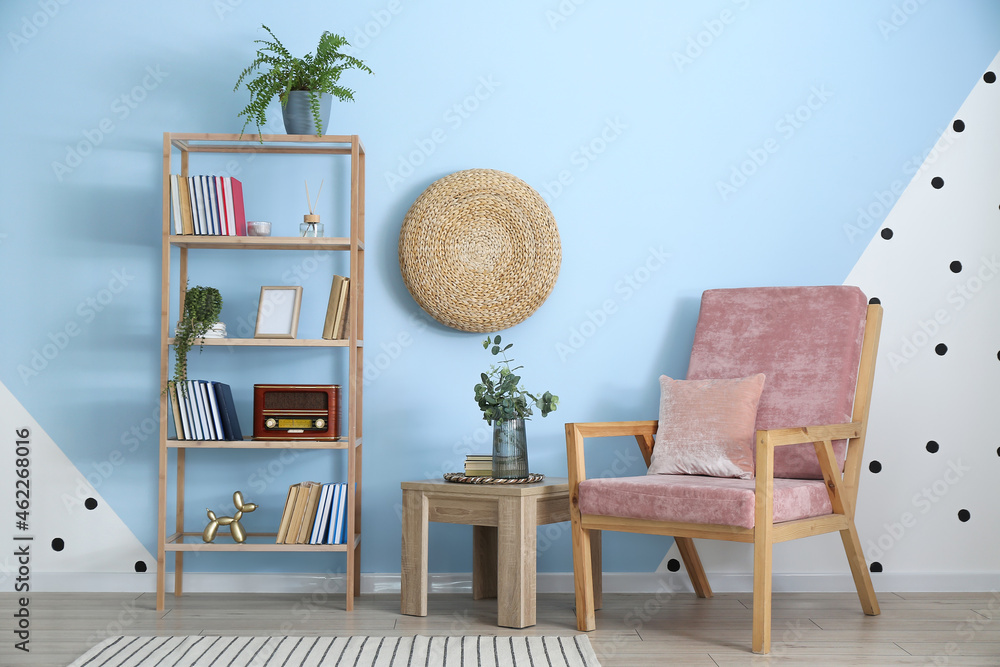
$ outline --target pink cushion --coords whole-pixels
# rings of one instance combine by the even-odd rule
[[[754,480],[732,479],[687,475],[649,475],[632,477],[587,479],[579,484],[579,504],[581,513],[665,521],[722,525],[754,528]],[[813,480],[774,479],[774,523],[830,514],[832,509],[824,482]]]
[[[647,474],[687,474],[750,479],[754,477],[754,430],[758,403],[765,378],[762,373],[744,379],[675,380],[665,375],[660,377],[661,397],[658,426],[651,463]]]
[[[734,378],[763,372],[768,377],[758,405],[756,429],[766,429],[844,423],[851,421],[868,301],[859,288],[851,286],[821,286],[817,287],[773,287],[709,290],[704,292],[687,375],[687,379]],[[782,447],[775,452],[775,477],[822,479],[814,447],[807,444]],[[846,444],[842,440],[833,446],[839,463],[843,467]]]

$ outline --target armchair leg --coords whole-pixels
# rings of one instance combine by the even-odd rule
[[[867,567],[855,524],[852,520],[848,529],[840,531],[845,550],[862,607],[866,615],[880,615],[880,609]]]
[[[772,579],[772,545],[769,522],[764,530],[759,529],[755,531],[754,552],[753,605],[753,618],[752,649],[754,653],[766,654],[770,652]]]
[[[579,521],[574,519],[572,523],[572,541],[574,568],[574,579],[577,625],[579,631],[592,631],[596,629],[594,598],[594,579],[590,531],[583,529],[580,525]]]
[[[709,598],[713,596],[713,593],[704,570],[692,538],[680,537],[674,537],[675,541],[692,584],[697,597],[702,598]]]
[[[599,530],[590,530],[590,542],[593,590],[594,610],[600,610],[603,605],[603,580],[602,557],[602,532]]]

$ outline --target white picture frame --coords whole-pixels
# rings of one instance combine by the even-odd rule
[[[302,290],[302,286],[262,286],[259,298],[254,338],[267,338],[290,339],[296,338],[300,310]]]

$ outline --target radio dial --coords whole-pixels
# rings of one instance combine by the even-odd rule
[[[277,425],[277,420],[273,418],[269,418],[265,420],[265,426],[268,428],[275,428]]]
[[[319,418],[315,420],[315,427],[321,429],[325,428],[326,424],[326,423],[325,419]]]

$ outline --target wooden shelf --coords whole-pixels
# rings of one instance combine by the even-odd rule
[[[340,437],[326,440],[304,439],[218,441],[212,440],[169,440],[168,420],[173,418],[166,391],[159,394],[159,415],[156,610],[164,610],[169,555],[174,561],[173,595],[183,595],[184,552],[338,552],[346,555],[346,611],[353,610],[354,598],[360,593],[360,559],[362,480],[362,436],[364,304],[365,152],[358,135],[256,135],[185,133],[163,133],[163,151],[161,217],[161,250],[160,387],[168,386],[172,348],[175,342],[169,333],[180,315],[176,312],[188,283],[191,254],[204,250],[346,251],[349,270],[348,323],[344,338],[336,340],[276,338],[210,338],[196,341],[194,345],[216,348],[340,348],[345,351],[320,355],[330,359],[333,369],[346,370]],[[329,476],[316,469],[310,476],[331,477],[342,468],[335,481],[347,484],[345,533],[353,536],[346,545],[275,544],[276,533],[250,533],[245,544],[235,543],[225,528],[211,544],[201,541],[202,533],[185,530],[185,482],[187,465],[212,465],[217,457],[187,456],[188,450],[280,450],[345,451],[345,455],[318,456],[323,461],[330,461]],[[330,173],[349,177],[350,209],[346,237],[273,237],[176,235],[171,214],[171,176],[187,177],[201,168],[202,154],[273,154],[286,162],[301,155],[326,156],[331,164],[349,162],[349,170],[335,169]],[[240,262],[241,270],[253,270],[245,255],[231,254],[211,261]],[[241,457],[236,451],[224,457],[227,465],[239,466]],[[246,366],[251,352],[240,352],[237,363]],[[298,483],[299,479],[280,479],[275,486]],[[246,187],[267,187],[267,181],[246,183]],[[251,284],[268,284],[267,274]],[[243,525],[255,526],[252,515]],[[171,504],[173,517],[167,517]]]
[[[195,340],[193,346],[205,345],[211,347],[219,346],[224,347],[307,347],[311,348],[324,347],[349,347],[350,343],[348,339],[329,340],[325,339],[278,339],[262,338],[258,339],[228,338],[208,338]],[[167,345],[174,345],[174,338],[167,338]],[[363,342],[358,340],[358,347],[363,347]]]
[[[196,532],[175,533],[166,539],[165,550],[175,552],[208,552],[212,551],[223,552],[345,552],[349,550],[347,544],[275,544],[276,533],[248,533],[246,541],[242,544],[234,542],[228,532],[220,532],[214,541],[206,544],[202,539],[202,533]],[[353,546],[360,544],[361,535],[356,533]]]
[[[343,437],[333,440],[318,440],[298,439],[276,440],[255,440],[247,438],[243,440],[229,441],[201,440],[182,440],[170,439],[166,440],[166,447],[177,449],[313,449],[317,450],[340,449],[348,449],[350,445],[348,438]],[[354,444],[356,448],[361,445],[361,438],[356,438]]]
[[[169,235],[168,239],[170,246],[191,249],[254,249],[277,250],[313,250],[344,251],[351,250],[350,238],[341,237],[321,237],[317,238],[289,237],[227,236],[210,235],[206,236],[192,235]],[[364,242],[359,240],[359,249],[364,250]]]
[[[283,135],[172,133],[170,142],[173,147],[185,152],[292,154],[351,154],[354,136],[349,135],[324,135],[319,137],[311,135]],[[363,145],[358,139],[359,154],[364,155]]]

